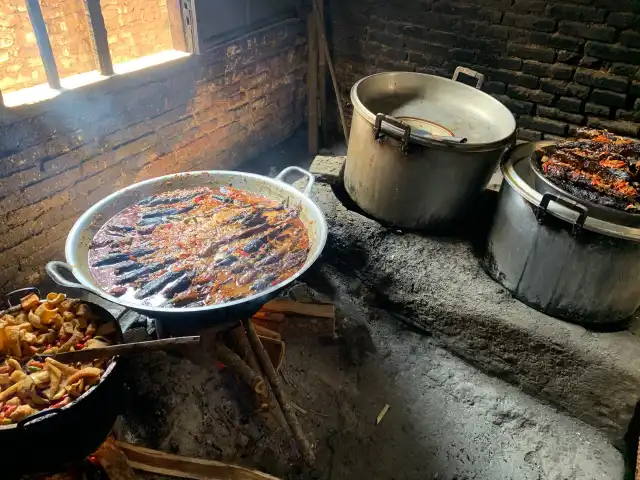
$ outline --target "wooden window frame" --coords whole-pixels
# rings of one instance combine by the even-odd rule
[[[197,28],[195,0],[167,0],[167,6],[173,49],[198,54],[200,50]],[[87,17],[90,36],[96,67],[103,76],[114,76],[114,70],[107,38],[107,32],[101,7],[100,0],[83,0],[85,13]],[[28,14],[33,30],[49,87],[55,90],[62,90],[60,78],[48,33],[41,9],[40,0],[25,0]],[[0,92],[0,112],[5,108],[1,90]]]

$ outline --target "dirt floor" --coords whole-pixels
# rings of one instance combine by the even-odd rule
[[[179,454],[218,459],[254,467],[284,478],[425,480],[429,479],[623,479],[623,456],[592,428],[528,397],[516,388],[483,374],[435,345],[427,335],[412,330],[386,312],[368,307],[371,294],[358,282],[346,279],[326,265],[306,278],[318,291],[296,286],[296,296],[302,291],[315,298],[335,301],[339,308],[339,329],[336,339],[288,341],[282,378],[304,428],[313,438],[317,454],[317,469],[312,473],[300,467],[295,449],[283,431],[267,430],[252,408],[247,389],[205,352],[199,359],[158,353],[131,362],[129,385],[131,389],[130,406],[125,418],[127,440]],[[378,425],[376,420],[386,403],[391,407]]]

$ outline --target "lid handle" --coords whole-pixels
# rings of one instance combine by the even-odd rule
[[[409,142],[411,135],[411,127],[405,123],[394,117],[382,113],[378,113],[375,118],[373,130],[376,141],[383,142],[387,136],[400,141],[402,152],[406,154],[409,148]],[[467,143],[467,139],[463,137],[449,137],[432,135],[427,131],[418,129],[420,141],[424,144],[424,142],[435,145],[444,145],[449,146]],[[387,123],[386,127],[383,127],[382,122]]]

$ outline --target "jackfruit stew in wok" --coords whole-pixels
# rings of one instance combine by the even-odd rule
[[[101,360],[82,363],[64,364],[48,356],[42,362],[33,357],[37,354],[52,354],[107,346],[115,342],[116,325],[112,321],[104,324],[87,304],[77,299],[69,299],[59,293],[49,293],[43,302],[33,293],[21,299],[20,305],[0,313],[0,425],[10,425],[46,408],[60,408],[70,403],[98,382],[109,361]]]
[[[309,250],[309,234],[299,215],[299,208],[244,190],[224,186],[219,188],[202,187],[169,191],[148,197],[126,208],[107,221],[94,236],[89,255],[91,273],[101,287],[113,295],[152,306],[175,307],[191,307],[223,303],[255,294],[281,282],[293,275],[305,264]]]
[[[540,151],[540,166],[544,174],[549,180],[569,193],[587,201],[632,213],[640,213],[640,143],[616,135],[606,131],[584,128],[577,130],[577,138],[561,141]]]

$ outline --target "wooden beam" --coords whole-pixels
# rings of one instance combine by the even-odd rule
[[[328,120],[327,107],[326,84],[327,68],[325,55],[319,55],[318,80],[319,102],[319,114],[322,137],[322,144],[325,148],[329,146],[328,131]],[[320,20],[323,26],[326,26],[324,14],[324,0],[320,0],[318,5],[320,16]],[[320,45],[322,41],[321,31],[318,27],[318,44]]]
[[[308,35],[308,77],[307,81],[308,93],[308,152],[313,155],[318,154],[318,32],[316,19],[312,12],[307,17]]]
[[[100,5],[100,0],[84,0],[84,7],[87,18],[94,56],[96,66],[102,75],[109,76],[114,74],[113,66],[107,38],[107,32],[103,16]]]
[[[40,5],[39,0],[26,0],[26,4],[27,10],[37,43],[49,86],[54,89],[61,89],[60,79],[47,30]]]
[[[134,469],[164,475],[201,480],[208,479],[231,480],[279,480],[278,478],[259,471],[245,468],[240,466],[209,460],[180,456],[146,448],[118,441],[116,444],[126,456],[130,466]]]
[[[167,6],[173,49],[180,51],[189,51],[185,31],[181,5],[182,0],[167,0]]]

